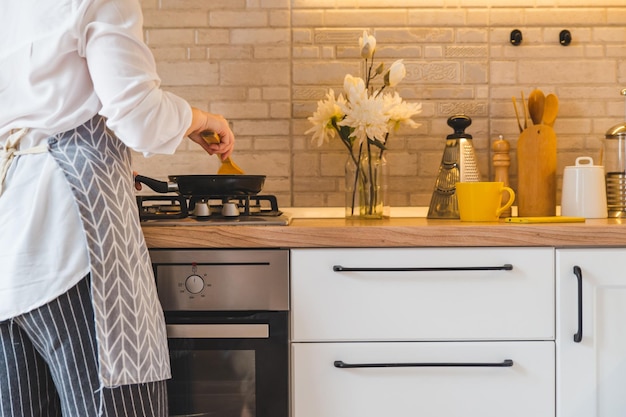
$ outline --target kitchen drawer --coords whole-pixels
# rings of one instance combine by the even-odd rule
[[[553,340],[555,332],[554,253],[553,248],[451,248],[427,249],[298,249],[291,252],[292,337],[293,341],[495,340]],[[335,271],[337,265],[347,268],[373,268],[375,270]],[[512,270],[482,270],[483,267],[500,267],[511,264]]]
[[[292,343],[293,374],[292,379],[292,416],[297,417],[370,417],[395,416],[464,417],[470,416],[491,417],[549,417],[555,415],[555,383],[554,370],[555,352],[554,342],[442,342],[350,343]],[[431,366],[342,368],[335,367],[334,363],[339,360],[351,364],[427,364]],[[512,366],[504,366],[507,359],[512,360]]]

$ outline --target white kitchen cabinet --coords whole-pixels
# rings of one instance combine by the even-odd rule
[[[381,342],[377,343],[295,343],[292,351],[295,389],[292,398],[295,417],[374,417],[391,416],[466,417],[541,417],[554,416],[554,342]],[[337,368],[333,363],[338,360],[354,365],[391,364],[396,366]],[[502,366],[507,359],[513,360],[513,366]],[[451,366],[436,366],[444,363]]]
[[[291,250],[292,341],[405,340],[521,340],[554,339],[554,250],[550,248],[429,248],[425,249],[329,249]],[[337,266],[348,268],[374,268],[375,270],[336,272]],[[510,264],[511,270],[497,268]],[[479,268],[496,268],[483,271]]]
[[[554,248],[407,248],[403,249],[297,249],[291,251],[292,417],[357,417],[404,416],[457,417],[465,416],[550,417],[555,415],[555,315]]]
[[[597,249],[564,249],[557,252],[557,417],[611,417],[626,416],[626,249],[601,248]]]

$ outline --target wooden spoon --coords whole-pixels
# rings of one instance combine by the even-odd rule
[[[221,175],[240,175],[245,173],[239,166],[234,163],[230,157],[226,157],[228,158],[221,160],[221,165],[217,173]],[[204,140],[208,143],[220,143],[220,138],[216,133],[212,132],[202,132],[202,136]]]
[[[551,127],[553,126],[558,113],[559,103],[557,96],[553,94],[548,94],[545,99],[545,104],[543,118],[543,124],[547,125]]]
[[[530,94],[528,98],[528,106],[529,112],[531,119],[535,125],[541,124],[543,119],[544,110],[545,104],[545,97],[543,92],[538,89],[534,89]]]

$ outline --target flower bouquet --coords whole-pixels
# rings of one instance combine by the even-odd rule
[[[384,90],[394,88],[406,75],[406,69],[402,60],[396,60],[387,71],[382,63],[374,69],[374,57],[376,46],[376,39],[365,31],[359,39],[361,56],[364,60],[364,79],[347,74],[344,80],[343,93],[336,97],[334,90],[330,89],[323,100],[318,101],[317,110],[308,119],[314,126],[304,134],[312,133],[312,138],[319,146],[338,137],[346,148],[349,154],[346,166],[346,218],[383,218],[384,169],[385,165],[384,153],[391,131],[396,130],[403,124],[415,128],[421,126],[410,118],[421,112],[421,103],[407,103],[395,92]],[[383,76],[379,88],[374,88],[373,83],[378,76]]]

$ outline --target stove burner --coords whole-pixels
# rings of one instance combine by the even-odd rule
[[[206,196],[194,196],[189,199],[188,210],[190,214],[195,213],[196,206],[200,204],[206,204],[211,210],[210,216],[215,214],[226,217],[237,217],[232,212],[228,215],[224,216],[224,211],[228,211],[232,209],[233,202],[239,209],[239,216],[249,216],[253,215],[266,216],[280,216],[282,213],[278,208],[277,198],[272,195],[254,195],[250,196],[220,196],[216,197]]]
[[[164,219],[182,219],[188,217],[188,207],[186,199],[182,196],[138,196],[136,197],[138,205],[140,218],[141,220]]]
[[[198,222],[216,224],[268,224],[285,225],[288,221],[279,209],[276,196],[270,195],[202,196],[195,196],[189,197],[169,195],[165,196],[137,196],[138,209],[141,221],[156,220],[158,224],[173,223],[166,220],[185,220],[181,224],[191,224]]]

